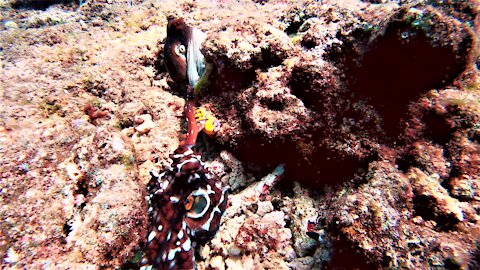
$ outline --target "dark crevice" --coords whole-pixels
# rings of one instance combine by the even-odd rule
[[[403,173],[407,173],[410,168],[411,167],[416,163],[413,156],[409,155],[405,155],[396,159],[396,163],[398,167],[398,169],[402,171]]]
[[[278,211],[281,210],[282,202],[279,200],[272,200],[272,205],[275,211],[276,210]],[[288,227],[287,225],[286,227]]]
[[[66,221],[63,227],[63,232],[65,235],[66,236],[70,235],[69,234],[72,230],[73,221],[74,220],[70,219]]]
[[[336,185],[347,180],[351,180],[353,176],[366,169],[371,161],[374,157],[362,159],[347,156],[341,157],[327,149],[319,147],[314,155],[309,157],[308,161],[303,159],[298,153],[296,144],[278,141],[265,141],[260,138],[255,138],[244,142],[237,150],[238,159],[245,161],[247,167],[251,164],[255,164],[256,168],[260,168],[259,174],[265,175],[269,173],[279,164],[285,164],[285,179],[288,181],[301,181],[304,185],[317,188],[324,185]]]
[[[451,258],[446,258],[444,261],[444,265],[446,269],[451,270],[456,270],[463,269],[459,263],[455,259]]]
[[[471,140],[473,142],[479,143],[480,145],[480,128],[476,130],[475,129],[471,129],[468,133],[467,135],[469,140]]]
[[[89,193],[88,187],[86,183],[87,182],[82,181],[77,184],[77,189],[75,194],[83,195],[86,199]],[[79,205],[79,209],[81,210],[86,206],[86,202],[84,202]]]
[[[432,220],[436,222],[436,229],[440,231],[450,231],[454,229],[458,221],[452,214],[442,213],[438,213],[438,203],[436,199],[430,196],[422,195],[416,195],[413,200],[414,210],[416,214],[420,216],[425,220]]]
[[[142,64],[145,66],[152,66],[154,67],[156,72],[155,76],[159,76],[160,74],[168,72],[167,71],[166,66],[164,62],[164,46],[160,45],[156,56],[154,59],[146,58],[142,59]]]
[[[470,260],[468,265],[469,267],[469,269],[480,269],[480,243],[478,240],[476,243],[476,247],[475,251],[471,254]]]
[[[458,221],[452,214],[450,215],[442,215],[438,216],[436,220],[437,224],[437,230],[444,231],[450,231],[455,230]]]
[[[349,84],[350,89],[375,107],[382,114],[384,128],[388,135],[395,136],[400,132],[399,122],[405,113],[408,103],[414,101],[431,89],[440,88],[449,83],[465,69],[465,59],[459,60],[453,48],[448,46],[442,47],[432,45],[432,41],[421,31],[414,31],[404,22],[392,22],[387,28],[384,35],[378,37],[369,45],[370,49],[359,59],[352,59],[347,66],[346,78],[352,78]],[[402,33],[409,32],[407,38],[402,38]],[[443,140],[446,138],[438,138]]]
[[[301,44],[305,49],[311,49],[317,46],[317,41],[312,38],[303,38]]]
[[[299,29],[306,19],[305,17],[303,20],[296,21],[292,22],[290,22],[289,26],[285,29],[285,33],[289,34],[287,35],[292,35],[298,32]]]
[[[435,216],[434,211],[431,210],[435,207],[436,201],[431,197],[423,195],[417,195],[419,196],[415,196],[413,200],[415,213],[420,216],[425,220],[434,220]]]
[[[322,269],[326,270],[329,269],[355,269],[360,270],[375,269],[379,269],[379,265],[374,264],[370,262],[366,256],[362,253],[360,249],[355,247],[352,243],[348,241],[345,237],[341,236],[338,240],[334,241],[333,244],[331,258],[330,262],[323,266]]]
[[[338,88],[337,78],[333,75],[327,77],[323,77],[324,74],[317,72],[312,72],[312,66],[304,65],[306,66],[298,66],[293,68],[289,81],[287,86],[291,89],[291,93],[301,100],[306,107],[315,111],[328,112],[332,109],[328,106],[334,106],[338,103],[342,103],[342,100],[347,100],[351,98],[348,94]],[[342,108],[346,110],[346,107]],[[338,111],[332,111],[338,113]]]
[[[445,145],[452,139],[452,135],[454,130],[447,122],[445,115],[438,114],[434,112],[429,112],[423,117],[423,121],[425,124],[426,128],[425,132],[428,137],[435,143],[441,145]]]
[[[227,64],[228,61],[218,60],[215,61],[213,70],[209,77],[209,81],[208,88],[203,92],[208,92],[208,96],[213,96],[218,95],[224,93],[227,88],[230,93],[234,93],[250,87],[255,80],[256,76],[255,69],[240,70]]]
[[[254,2],[258,4],[264,5],[265,4],[269,1],[267,0],[251,0]]]
[[[290,79],[288,86],[291,90],[292,94],[294,95],[302,101],[306,107],[312,109],[318,104],[314,101],[318,101],[318,99],[314,99],[313,96],[315,93],[309,87],[313,81],[314,74],[310,74],[305,68],[301,67],[294,67],[291,74]]]
[[[110,261],[114,259],[114,254],[113,256],[112,251],[107,252],[104,256],[105,260]]]
[[[256,203],[252,203],[254,204],[247,205],[247,209],[252,212],[255,213],[256,213],[258,209],[258,204]]]
[[[261,51],[261,55],[260,62],[255,65],[258,68],[264,71],[268,70],[268,68],[269,68],[281,65],[285,57],[285,55],[281,53],[279,53],[273,48],[267,47],[269,48],[262,48]]]
[[[283,111],[285,108],[285,100],[283,100],[281,96],[276,96],[272,99],[262,99],[261,98],[260,103],[268,108],[268,109],[276,111]]]
[[[126,128],[132,127],[134,126],[134,122],[131,118],[127,117],[125,118],[120,120],[118,123],[119,126],[122,130]]]
[[[452,186],[450,182],[450,177],[446,179],[445,179],[442,181],[441,181],[440,185],[444,188],[449,192],[450,196],[452,196],[451,192],[453,187]]]

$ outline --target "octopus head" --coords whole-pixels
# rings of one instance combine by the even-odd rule
[[[170,17],[167,26],[167,36],[165,44],[164,53],[165,64],[170,75],[175,83],[182,91],[186,91],[188,85],[195,87],[197,83],[205,72],[206,64],[204,57],[200,50],[201,44],[206,38],[205,33],[198,29],[187,25],[182,17],[177,19]]]

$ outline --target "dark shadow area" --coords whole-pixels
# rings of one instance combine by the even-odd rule
[[[416,164],[416,162],[413,156],[409,154],[406,154],[396,159],[396,162],[395,162],[398,167],[398,169],[404,173],[407,173],[410,168],[411,167]]]
[[[304,19],[296,21],[290,22],[289,26],[285,29],[285,33],[289,35],[292,35],[297,33],[300,27],[308,18],[304,18]]]
[[[254,2],[258,4],[264,5],[265,4],[269,1],[267,0],[251,0]]]
[[[353,247],[352,244],[342,237],[342,238],[338,240],[333,242],[332,252],[331,259],[329,263],[322,267],[323,270],[364,270],[379,269],[379,266],[375,264],[369,262],[365,255],[360,252]]]
[[[316,39],[310,35],[307,35],[302,38],[301,44],[304,48],[308,50],[313,48],[319,45]]]
[[[159,49],[154,59],[146,57],[142,59],[141,59],[143,67],[144,66],[152,66],[155,70],[156,71],[155,76],[157,76],[162,73],[166,73],[167,71],[164,58],[164,48],[165,40],[161,40],[161,44],[157,44]]]
[[[473,142],[479,143],[480,145],[480,130],[471,129],[468,133],[467,135],[469,140],[471,140]]]
[[[251,86],[256,77],[255,69],[251,69],[243,71],[236,68],[227,64],[228,62],[224,60],[219,59],[214,62],[212,73],[210,74],[207,89],[202,92],[208,93],[207,95],[211,97],[217,96],[221,93],[226,91],[234,93]],[[225,102],[225,100],[221,100],[223,101],[218,102]]]
[[[415,214],[421,216],[425,220],[434,220],[437,224],[436,229],[440,231],[449,231],[454,229],[458,221],[452,214],[439,214],[436,210],[438,202],[432,197],[424,195],[416,195],[413,199],[414,208]]]
[[[335,97],[342,94],[337,87],[338,84],[335,77],[326,77],[322,78],[322,74],[318,72],[313,72],[309,69],[314,68],[305,64],[305,66],[301,65],[293,68],[288,85],[291,90],[292,94],[301,99],[305,106],[310,109],[322,112],[328,113],[328,105],[332,105],[332,98],[336,102],[342,101]]]
[[[359,172],[366,170],[372,159],[359,160],[353,157],[340,157],[335,153],[323,148],[317,149],[316,153],[311,156],[306,160],[298,154],[298,150],[295,144],[284,142],[266,142],[259,138],[253,140],[249,139],[236,149],[236,157],[243,161],[246,168],[264,176],[270,173],[278,164],[285,164],[285,170],[283,183],[295,181],[299,182],[304,186],[317,189],[325,185],[337,185],[345,181],[350,180]]]
[[[461,265],[454,259],[452,258],[448,258],[444,260],[444,265],[446,269],[451,270],[458,270],[462,269]]]
[[[348,83],[350,89],[375,107],[383,117],[384,129],[389,136],[397,136],[400,128],[399,122],[406,111],[408,103],[417,99],[431,89],[440,88],[448,84],[464,70],[466,59],[457,59],[460,52],[456,52],[452,46],[433,46],[431,37],[427,37],[421,30],[414,30],[404,22],[392,22],[386,29],[384,35],[378,37],[369,45],[370,49],[359,59],[351,59],[347,66],[346,78],[351,78]]]
[[[413,200],[415,213],[420,216],[425,220],[434,220],[435,216],[434,211],[432,211],[435,207],[436,201],[432,198],[428,196],[420,195],[416,195]]]
[[[276,48],[268,47],[266,48],[262,48],[261,51],[261,61],[257,64],[254,65],[258,68],[259,68],[264,71],[267,71],[269,68],[281,65],[283,61],[286,57],[285,54],[279,53],[276,50]]]
[[[445,115],[441,115],[434,112],[428,112],[423,118],[426,128],[425,132],[428,137],[435,143],[442,145],[446,145],[453,137],[453,132],[455,131],[447,122]]]
[[[471,256],[469,264],[468,263],[469,269],[480,269],[480,241],[477,241],[476,244],[476,249]]]
[[[80,1],[76,0],[18,0],[11,3],[12,8],[19,9],[27,9],[44,10],[48,9],[50,6],[58,4],[73,4],[78,5]]]
[[[70,219],[66,221],[63,227],[63,232],[66,237],[67,237],[72,230],[73,228],[72,229],[73,220]]]

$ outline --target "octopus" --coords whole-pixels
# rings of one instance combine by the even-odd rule
[[[197,29],[186,25],[183,19],[169,18],[164,54],[167,69],[176,86],[184,93],[185,103],[184,113],[187,123],[187,133],[180,142],[178,148],[170,155],[171,163],[160,172],[150,171],[151,179],[147,186],[147,194],[149,225],[147,235],[145,255],[142,260],[142,269],[195,269],[194,247],[207,241],[218,231],[221,218],[227,207],[229,187],[224,185],[220,180],[220,175],[214,173],[204,166],[201,154],[195,150],[195,144],[198,134],[202,130],[209,133],[213,133],[218,126],[217,120],[203,111],[196,110],[195,101],[195,88],[205,73],[206,66],[199,48],[205,37],[204,33]]]

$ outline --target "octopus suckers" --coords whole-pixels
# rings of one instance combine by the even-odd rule
[[[150,242],[155,238],[156,234],[155,230],[154,232],[153,230],[148,236],[148,242]]]
[[[167,259],[170,261],[174,259],[175,258],[175,254],[179,251],[181,251],[181,249],[180,248],[177,248],[173,249],[168,252]]]
[[[189,238],[187,238],[187,239],[183,244],[182,246],[183,250],[188,251],[190,250],[191,246],[191,242]]]
[[[161,185],[161,187],[163,190],[167,189],[169,184],[167,180],[164,180]]]

